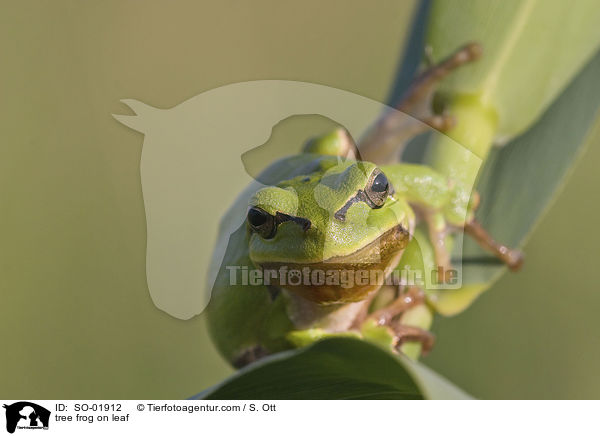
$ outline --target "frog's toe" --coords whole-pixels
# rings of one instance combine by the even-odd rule
[[[428,331],[419,327],[418,327],[397,323],[392,327],[396,336],[396,349],[399,350],[405,343],[416,342],[421,344],[421,354],[424,356],[430,352],[435,343],[435,335]]]

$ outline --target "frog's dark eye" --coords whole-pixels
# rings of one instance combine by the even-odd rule
[[[365,189],[365,193],[368,199],[374,207],[381,207],[385,202],[387,198],[390,191],[390,185],[388,180],[384,173],[380,170],[376,169],[371,176],[370,180]]]
[[[276,221],[274,216],[268,213],[262,209],[257,207],[251,207],[248,211],[247,216],[247,220],[250,227],[253,231],[257,233],[261,236],[266,239],[270,239],[275,235],[276,231]]]
[[[383,193],[388,191],[389,187],[389,183],[384,173],[379,173],[375,178],[371,187],[372,191],[379,193]]]

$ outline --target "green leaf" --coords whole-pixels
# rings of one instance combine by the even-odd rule
[[[504,147],[493,149],[481,173],[478,188],[483,200],[476,216],[499,241],[512,246],[521,246],[536,224],[558,194],[571,168],[584,149],[591,132],[599,120],[600,98],[600,52],[593,59],[536,124],[533,128]],[[498,265],[478,265],[471,267],[467,266],[465,275],[470,281],[489,280],[498,274],[500,269]],[[465,258],[476,258],[486,255],[472,240],[467,240],[464,251]]]
[[[439,0],[433,2],[428,24],[427,41],[436,60],[446,56],[467,42],[474,41],[481,43],[484,49],[484,56],[477,62],[456,72],[443,83],[440,91],[456,95],[478,95],[482,102],[497,112],[499,123],[495,137],[506,140],[525,131],[543,112],[594,54],[600,45],[600,9],[596,0],[467,0],[455,1]]]
[[[482,198],[481,206],[477,212],[477,218],[498,241],[513,247],[522,246],[544,213],[551,205],[565,182],[571,168],[583,151],[592,131],[599,121],[600,99],[600,53],[598,53],[578,75],[533,127],[524,134],[502,147],[493,147],[481,172],[477,188]],[[436,308],[441,314],[452,315],[465,309],[482,292],[491,286],[506,270],[469,238],[465,238],[462,254],[463,264],[463,289],[437,291]]]
[[[581,154],[589,134],[597,120],[600,100],[600,56],[597,52],[600,42],[600,10],[594,2],[586,0],[574,2],[527,0],[489,1],[467,0],[463,2],[434,1],[429,15],[426,40],[437,60],[470,41],[479,41],[483,46],[484,56],[473,64],[465,67],[448,77],[438,89],[459,121],[457,127],[447,134],[455,141],[440,136],[430,144],[424,161],[448,176],[461,180],[468,185],[477,180],[476,188],[483,198],[476,217],[497,241],[513,247],[521,246],[556,196],[576,158]],[[475,298],[494,283],[506,269],[469,238],[465,238],[462,252],[452,255],[463,260],[463,287],[458,290],[432,291],[430,296],[437,311],[446,315],[456,314],[468,307]],[[491,147],[492,141],[508,141],[503,147]]]
[[[304,348],[283,352],[261,360],[243,369],[220,384],[199,394],[191,399],[471,399],[468,395],[434,372],[418,363],[401,356],[394,355],[375,345],[361,340],[350,338],[332,338],[320,341]]]

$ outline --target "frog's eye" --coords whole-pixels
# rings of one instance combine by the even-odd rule
[[[390,191],[390,185],[388,180],[384,173],[380,169],[375,169],[365,189],[365,193],[368,199],[374,207],[381,207],[385,202],[387,198]]]
[[[251,207],[248,211],[247,216],[247,220],[249,225],[253,231],[257,233],[261,236],[266,239],[270,239],[275,235],[276,231],[276,227],[275,217],[271,215],[262,209],[257,207]]]

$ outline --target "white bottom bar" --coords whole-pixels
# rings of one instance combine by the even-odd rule
[[[6,400],[1,403],[7,406],[0,421],[3,428],[8,420],[15,419],[15,407],[28,416],[19,419],[14,433],[18,435],[81,435],[158,434],[170,434],[187,433],[217,435],[304,435],[313,433],[323,435],[369,435],[375,433],[413,435],[476,435],[539,434],[543,432],[577,434],[586,434],[597,426],[596,412],[600,406],[597,401],[359,401],[144,401],[61,401],[31,400],[34,404],[50,411],[47,429],[43,429],[41,419],[33,407],[23,408],[21,404],[11,408],[11,404],[21,400]],[[36,426],[31,426],[32,418]]]

